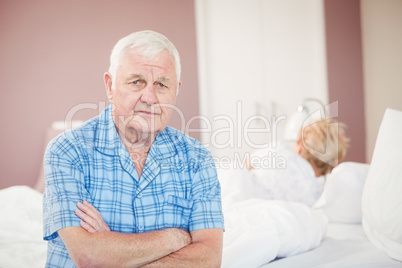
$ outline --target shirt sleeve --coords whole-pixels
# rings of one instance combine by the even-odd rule
[[[200,162],[197,169],[194,173],[193,180],[193,198],[194,202],[189,223],[189,231],[212,228],[220,228],[224,229],[224,220],[221,201],[221,190],[214,162],[210,154]]]
[[[80,219],[74,214],[77,207],[77,202],[82,202],[84,199],[91,203],[90,196],[85,187],[83,168],[80,162],[80,157],[74,145],[66,138],[60,136],[50,143],[45,153],[44,162],[44,166],[46,183],[43,201],[43,216],[44,240],[52,240],[58,236],[57,231],[63,228],[73,226],[80,226]]]

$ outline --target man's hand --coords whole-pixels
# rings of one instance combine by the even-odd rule
[[[81,202],[77,203],[77,208],[75,212],[78,217],[83,220],[80,223],[81,227],[85,229],[87,231],[91,233],[100,232],[105,232],[110,231],[110,229],[106,223],[104,221],[101,215],[98,210],[89,203],[88,202],[84,200],[81,204]]]
[[[90,233],[103,232],[110,232],[110,228],[108,226],[104,221],[99,211],[95,207],[86,201],[81,202],[77,203],[76,215],[82,220],[80,224],[83,229]],[[189,232],[183,229],[175,228],[169,228],[167,229],[161,230],[158,232],[163,232],[169,242],[171,248],[175,249],[174,252],[182,248],[191,244],[192,240]]]

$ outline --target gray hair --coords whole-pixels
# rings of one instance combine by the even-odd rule
[[[159,55],[162,51],[167,50],[173,57],[176,71],[177,83],[177,91],[179,83],[181,72],[181,66],[179,53],[173,43],[170,41],[163,35],[153,31],[148,30],[142,31],[135,32],[124,37],[117,42],[113,49],[110,57],[110,61],[109,72],[112,77],[113,84],[115,82],[117,71],[121,64],[123,56],[131,49],[138,49],[137,52],[142,56],[149,58],[154,58]]]

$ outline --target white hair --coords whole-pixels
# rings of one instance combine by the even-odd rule
[[[112,77],[113,85],[115,82],[118,69],[121,65],[123,56],[131,49],[136,49],[136,52],[145,57],[152,59],[159,55],[162,51],[166,50],[173,56],[174,60],[177,82],[177,92],[180,79],[181,71],[181,66],[179,53],[173,43],[170,41],[163,35],[153,31],[147,30],[145,31],[141,31],[135,32],[124,37],[117,42],[113,49],[110,57],[110,61],[109,72]]]

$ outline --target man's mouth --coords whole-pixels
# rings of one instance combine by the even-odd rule
[[[135,111],[134,115],[135,114],[142,114],[151,116],[154,115],[152,116],[156,115],[160,115],[159,114],[154,112],[148,111]]]

